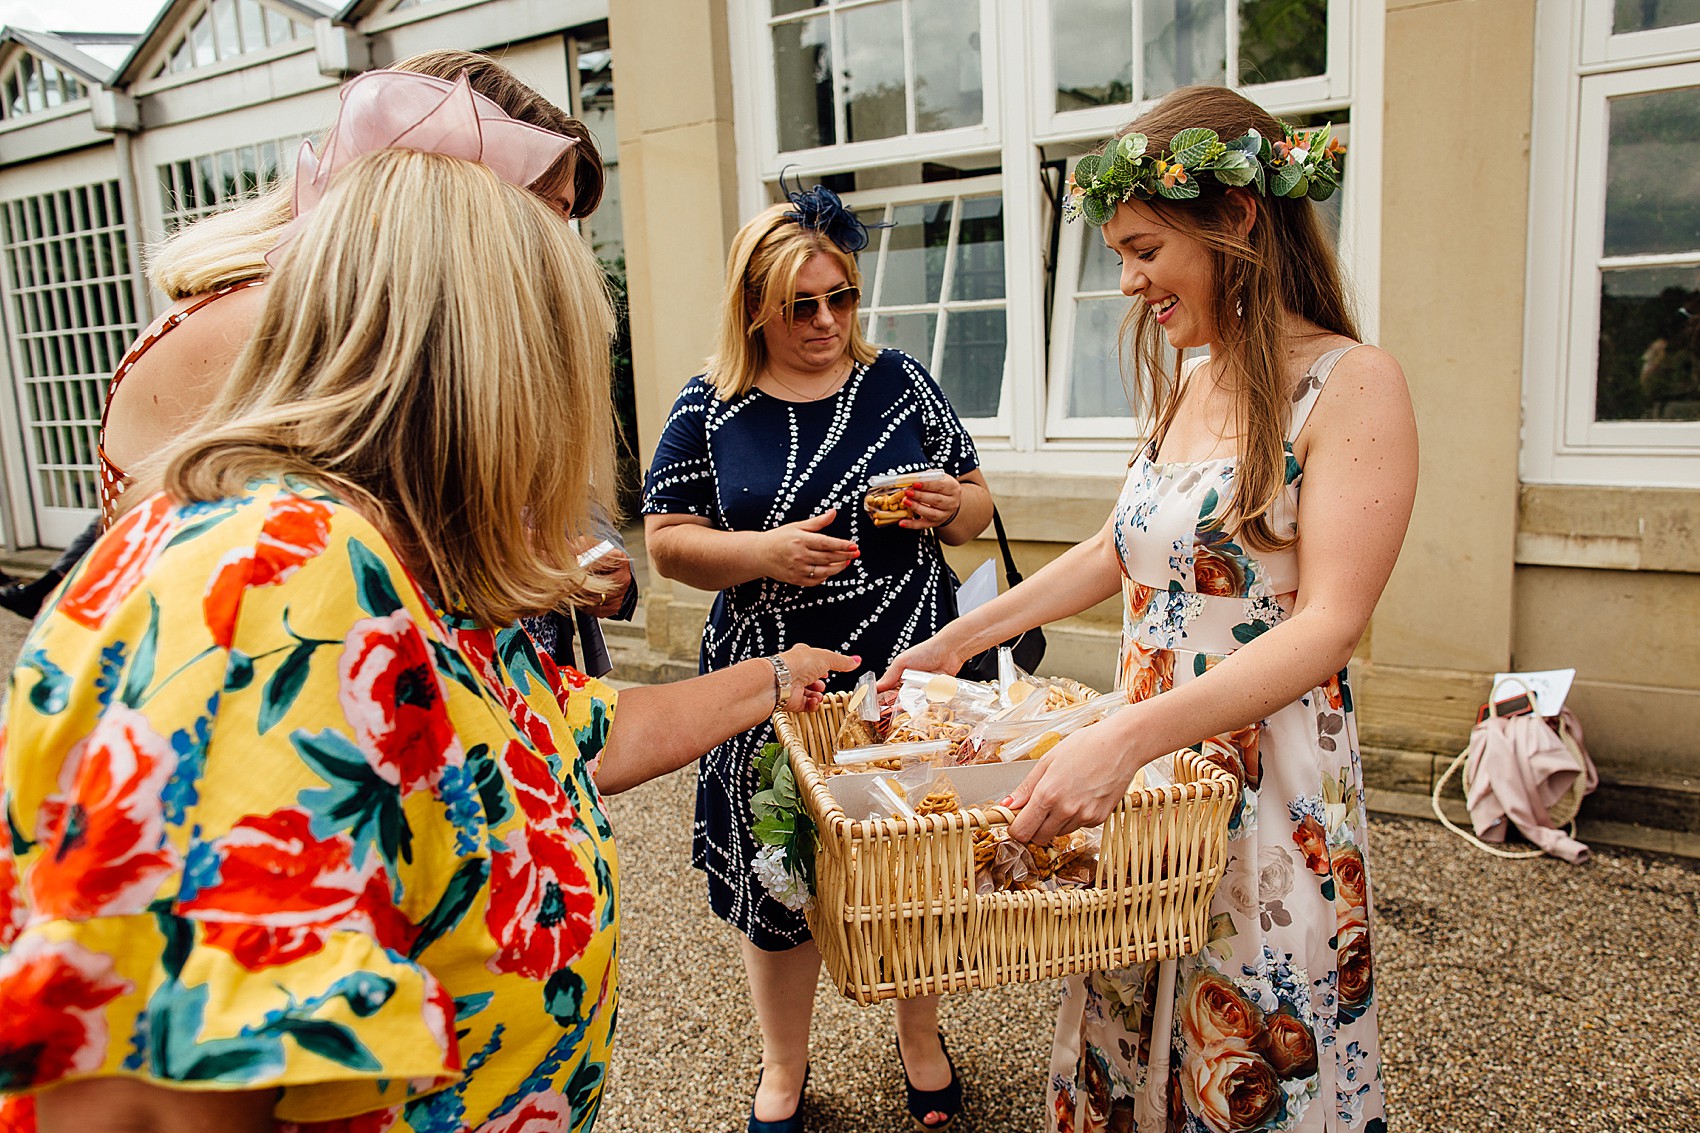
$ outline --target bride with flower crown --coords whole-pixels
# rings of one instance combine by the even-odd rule
[[[909,668],[948,672],[983,647],[1122,593],[1125,621],[1118,679],[1133,707],[1058,743],[1015,792],[1012,837],[1037,841],[1105,819],[1140,768],[1188,746],[1238,777],[1243,789],[1229,828],[1228,864],[1201,952],[1181,960],[1073,978],[1064,984],[1048,1081],[1048,1121],[1057,1133],[1386,1130],[1372,945],[1375,930],[1360,763],[1347,664],[1396,561],[1413,505],[1418,470],[1415,420],[1402,372],[1390,355],[1359,342],[1330,245],[1312,204],[1336,188],[1341,147],[1323,131],[1299,133],[1225,87],[1177,90],[1076,167],[1067,212],[1096,226],[1121,263],[1121,291],[1136,301],[1124,325],[1140,357],[1139,404],[1149,407],[1153,426],[1101,531],[1010,591],[895,659],[882,684]],[[1183,352],[1203,348],[1209,356],[1182,364]]]

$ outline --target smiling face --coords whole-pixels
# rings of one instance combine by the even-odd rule
[[[1217,337],[1216,308],[1216,274],[1211,251],[1201,240],[1167,224],[1150,205],[1132,200],[1122,203],[1101,230],[1104,241],[1121,260],[1120,290],[1123,294],[1147,304],[1173,347],[1181,349],[1210,345]]]
[[[858,316],[855,308],[842,312],[834,312],[830,303],[820,302],[811,318],[787,322],[788,308],[784,307],[761,326],[769,365],[783,373],[821,374],[839,367],[849,347],[851,322]],[[817,252],[808,259],[798,271],[790,300],[823,296],[851,285],[840,262],[824,252]]]

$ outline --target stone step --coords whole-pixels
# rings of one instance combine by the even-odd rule
[[[601,625],[605,639],[612,641],[616,639],[644,641],[648,638],[643,606],[641,602],[631,621],[622,621],[606,619],[602,620]]]
[[[698,675],[695,661],[679,660],[649,648],[643,638],[605,634],[610,660],[613,667],[610,677],[621,683],[644,684],[659,684],[686,679]]]

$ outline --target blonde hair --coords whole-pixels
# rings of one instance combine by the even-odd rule
[[[520,616],[601,597],[576,560],[569,539],[588,530],[593,505],[612,515],[613,437],[609,360],[613,316],[602,273],[583,241],[531,194],[504,183],[484,166],[440,155],[391,148],[366,156],[341,172],[285,251],[269,285],[258,327],[199,429],[140,472],[126,502],[162,487],[180,501],[208,501],[237,494],[255,477],[296,476],[340,494],[380,528],[410,570],[442,601],[489,626],[510,624]]]
[[[767,209],[745,224],[734,237],[728,262],[721,318],[714,352],[706,362],[706,376],[722,400],[731,400],[751,390],[767,362],[767,350],[761,331],[769,320],[783,317],[794,294],[796,278],[806,262],[816,254],[826,254],[840,265],[849,284],[860,288],[862,280],[854,256],[844,251],[823,234],[806,228],[784,216],[795,207],[783,202]],[[859,318],[849,318],[848,351],[856,361],[867,365],[875,360],[879,351],[863,335]]]
[[[1334,334],[1359,339],[1333,248],[1310,200],[1255,195],[1257,214],[1248,234],[1239,235],[1244,213],[1225,188],[1209,178],[1198,178],[1201,196],[1180,202],[1155,199],[1145,203],[1167,224],[1204,244],[1211,255],[1215,275],[1214,318],[1219,331],[1211,366],[1233,380],[1236,429],[1240,439],[1234,494],[1224,514],[1224,525],[1253,548],[1269,552],[1294,545],[1297,536],[1275,530],[1270,516],[1287,480],[1286,432],[1290,422],[1292,386],[1286,364],[1285,312],[1292,312]],[[1236,138],[1255,127],[1263,137],[1282,137],[1281,123],[1255,103],[1224,87],[1196,86],[1176,90],[1116,134],[1145,133],[1152,152],[1166,148],[1179,130],[1198,126],[1213,129],[1223,138]],[[1131,344],[1141,363],[1131,376],[1134,402],[1148,407],[1154,423],[1152,437],[1160,441],[1178,410],[1182,353],[1170,347],[1148,304],[1135,302],[1121,325],[1124,361]]]
[[[250,201],[193,223],[147,249],[148,274],[151,284],[174,301],[270,274],[264,256],[276,245],[278,232],[293,216],[294,180],[291,173]],[[473,91],[490,99],[512,118],[579,140],[528,189],[544,200],[572,199],[571,217],[586,217],[599,205],[604,190],[605,170],[595,139],[581,121],[569,116],[488,56],[462,50],[437,50],[418,54],[392,64],[391,68],[453,81],[464,72]]]

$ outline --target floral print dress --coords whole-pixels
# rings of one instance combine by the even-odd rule
[[[1050,1127],[1060,1133],[1160,1129],[1173,1133],[1246,1133],[1281,1130],[1385,1132],[1386,1127],[1377,1032],[1362,777],[1350,692],[1344,671],[1257,724],[1204,741],[1197,750],[1242,780],[1241,799],[1230,822],[1226,875],[1213,901],[1208,945],[1199,953],[1176,962],[1167,975],[1158,963],[1073,978],[1064,984],[1048,1090]],[[1158,465],[1149,447],[1135,458],[1115,510],[1115,536],[1125,575],[1124,631],[1118,683],[1140,701],[1199,677],[1226,655],[1289,617],[1298,587],[1297,549],[1267,554],[1239,547],[1220,522],[1233,488],[1234,458]],[[1318,358],[1295,392],[1288,438],[1287,486],[1275,514],[1276,529],[1295,530],[1302,473],[1291,445],[1346,347]],[[1152,1041],[1158,1019],[1170,1020],[1167,1043]]]
[[[381,1133],[590,1129],[598,1109],[615,1010],[616,857],[592,774],[612,720],[613,692],[538,655],[522,631],[481,629],[439,610],[404,570],[376,528],[329,495],[303,486],[264,483],[231,500],[175,507],[163,494],[139,503],[92,550],[30,635],[9,686],[0,804],[0,1131],[34,1133],[33,1088],[87,1076],[123,1076],[180,1089],[281,1089],[275,1113],[285,1129]]]

